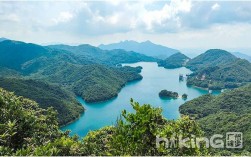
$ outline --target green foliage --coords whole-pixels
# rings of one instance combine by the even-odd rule
[[[78,136],[69,137],[69,132],[62,133],[59,130],[56,117],[56,113],[52,108],[44,109],[39,108],[37,103],[28,99],[22,97],[18,97],[13,94],[2,89],[0,89],[0,112],[2,113],[0,116],[0,155],[35,156],[71,156],[94,155],[202,155],[206,155],[207,151],[204,147],[198,148],[177,148],[163,149],[162,144],[160,148],[156,147],[156,136],[158,135],[163,136],[168,138],[175,134],[178,135],[188,136],[191,134],[198,136],[202,135],[201,130],[195,122],[187,117],[184,117],[176,121],[169,121],[164,118],[161,113],[163,111],[159,108],[154,108],[147,104],[141,106],[132,100],[131,103],[136,113],[128,113],[124,110],[120,118],[115,126],[106,127],[99,130],[90,132],[83,140],[78,140]]]
[[[63,125],[72,121],[79,117],[79,116],[84,110],[83,106],[75,99],[74,95],[69,92],[68,92],[57,86],[46,83],[39,81],[31,80],[27,80],[11,78],[0,78],[0,87],[1,87],[9,91],[15,92],[16,95],[25,97],[34,100],[38,103],[40,107],[46,109],[50,107],[53,107],[58,113],[58,120],[60,125]]]
[[[172,55],[166,59],[158,62],[158,63],[159,66],[163,66],[164,68],[171,69],[178,68],[184,66],[189,59],[187,56],[179,52],[177,53],[176,53]]]
[[[57,121],[56,117],[56,113],[51,108],[43,109],[39,108],[36,102],[26,99],[22,97],[18,97],[13,94],[6,91],[0,88],[0,148],[0,155],[10,154],[18,149],[30,147],[32,149],[36,146],[41,145],[50,141],[56,138],[60,135]]]
[[[39,146],[33,149],[28,148],[26,149],[21,149],[16,152],[15,155],[20,156],[61,156],[81,156],[82,154],[83,145],[80,140],[79,142],[78,139],[79,138],[74,138],[66,136],[63,136],[56,139],[52,142],[49,142],[44,145]]]
[[[220,134],[224,134],[227,132],[242,132],[244,137],[243,136],[244,142],[244,149],[240,150],[234,149],[215,151],[217,150],[211,150],[215,153],[222,155],[227,152],[231,154],[231,153],[235,153],[239,154],[242,152],[251,152],[251,134],[250,136],[251,129],[250,125],[251,121],[251,84],[246,86],[242,87],[232,90],[226,91],[218,96],[206,95],[200,97],[187,102],[180,107],[180,112],[183,114],[188,115],[195,118],[200,125],[203,131],[205,131],[206,135],[209,136],[220,133]]]
[[[112,126],[108,126],[95,131],[90,131],[87,136],[83,138],[83,155],[90,155],[103,156],[112,155],[110,151],[114,148],[113,147],[110,143],[114,135],[115,128]]]
[[[82,97],[85,101],[90,102],[94,102],[103,101],[111,98],[116,96],[120,90],[126,83],[130,81],[142,79],[142,75],[138,74],[139,68],[132,68],[125,67],[117,68],[94,64],[82,65],[65,62],[59,62],[52,64],[44,69],[42,71],[31,76],[30,77],[41,80],[45,80],[49,82],[64,86],[69,90],[74,92],[77,95]]]
[[[179,96],[177,92],[174,92],[165,90],[161,90],[159,93],[159,97],[164,98],[174,98],[175,99],[179,97],[177,96]]]
[[[202,154],[206,155],[208,153],[204,147],[198,148],[184,148],[186,147],[178,148],[163,148],[163,144],[159,149],[156,145],[156,136],[160,136],[164,137],[169,138],[175,135],[181,135],[189,137],[193,134],[199,137],[203,134],[197,124],[192,120],[191,121],[188,117],[184,117],[176,121],[169,121],[165,119],[162,115],[162,110],[159,108],[154,108],[147,104],[140,106],[139,103],[131,101],[135,113],[127,113],[127,110],[122,111],[122,116],[114,127],[105,128],[94,132],[89,133],[84,139],[85,147],[86,152],[83,154],[88,155],[134,155],[138,156],[153,155],[202,155]],[[188,141],[189,144],[192,141]]]

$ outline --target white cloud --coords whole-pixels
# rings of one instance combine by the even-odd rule
[[[220,9],[220,5],[217,3],[215,3],[211,8],[212,10],[216,10]]]
[[[53,18],[52,21],[56,24],[63,22],[67,22],[71,20],[73,18],[73,14],[67,11],[63,12],[60,12],[58,17],[57,18]]]
[[[218,48],[221,44],[229,47],[234,45],[244,47],[250,47],[247,41],[250,41],[251,31],[251,2],[223,1],[216,2],[214,1],[200,1],[182,0],[160,1],[147,0],[145,1],[112,1],[59,1],[27,2],[23,1],[19,2],[0,2],[0,35],[9,38],[32,42],[66,42],[70,43],[85,42],[97,45],[101,43],[115,42],[128,39],[141,41],[146,40],[152,40],[158,43],[172,46],[176,48],[193,46],[206,47],[206,46]],[[223,41],[226,41],[224,45]]]

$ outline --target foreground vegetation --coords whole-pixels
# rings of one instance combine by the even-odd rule
[[[242,149],[227,149],[223,150],[218,148],[218,152],[222,155],[233,155],[233,153],[241,153],[246,156],[251,150],[251,126],[250,128],[251,120],[251,84],[243,87],[232,90],[227,91],[217,96],[209,95],[204,95],[200,97],[187,102],[180,107],[181,114],[188,115],[193,118],[198,122],[202,129],[205,133],[209,137],[216,133],[221,134],[226,134],[226,132],[242,132],[244,141],[243,146],[245,147]]]
[[[156,135],[169,138],[177,134],[185,136],[189,136],[191,134],[198,136],[202,136],[202,132],[195,122],[187,117],[184,117],[176,121],[170,121],[164,118],[161,113],[163,111],[159,108],[154,108],[147,104],[140,106],[138,103],[131,101],[132,106],[136,113],[128,113],[125,111],[122,112],[121,117],[117,122],[115,126],[106,127],[99,130],[90,132],[85,138],[79,141],[77,136],[69,137],[68,132],[60,132],[56,118],[56,112],[54,112],[52,108],[44,109],[39,108],[36,102],[27,99],[22,97],[18,97],[0,88],[0,110],[2,114],[0,116],[0,155],[20,155],[24,156],[31,155],[61,156],[92,155],[207,155],[207,150],[203,146],[200,148],[188,148],[184,147],[172,148],[169,149],[165,148],[163,143],[160,143],[160,147],[156,147]],[[190,139],[187,144],[192,142]]]
[[[76,100],[74,94],[67,91],[57,86],[46,83],[40,81],[11,78],[0,78],[0,87],[1,87],[9,91],[15,92],[16,95],[25,97],[34,100],[38,103],[40,108],[46,109],[50,107],[53,107],[58,113],[58,121],[60,125],[63,125],[77,119],[84,110],[83,106]]]

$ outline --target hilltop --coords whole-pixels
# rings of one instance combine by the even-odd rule
[[[228,52],[224,50],[218,49],[210,49],[196,57],[192,59],[187,63],[186,67],[190,68],[190,69],[195,71],[206,67],[215,66],[219,66],[224,65],[232,62],[237,58],[229,52]]]
[[[190,59],[190,58],[183,54],[179,52],[180,53],[176,53],[172,55],[166,59],[158,62],[158,66],[161,66],[168,69],[178,68],[186,65],[186,64]]]
[[[251,82],[251,63],[246,60],[242,59],[239,59],[228,52],[223,50],[213,49],[214,50],[209,50],[195,58],[190,60],[187,64],[186,66],[192,70],[195,71],[188,77],[187,81],[187,85],[194,85],[200,87],[218,90],[226,88],[235,88],[244,85],[249,82]]]

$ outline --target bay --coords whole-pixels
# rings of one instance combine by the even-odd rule
[[[115,124],[120,115],[121,111],[125,109],[129,112],[134,112],[130,104],[130,99],[132,98],[141,104],[150,104],[155,107],[161,107],[163,110],[163,115],[168,119],[176,119],[180,117],[179,106],[187,101],[208,93],[208,91],[206,90],[194,87],[188,87],[185,80],[183,81],[179,81],[179,75],[181,74],[185,75],[191,73],[191,71],[185,67],[174,69],[166,69],[162,67],[158,67],[157,63],[153,62],[138,62],[140,63],[128,64],[122,64],[134,67],[139,66],[143,68],[141,72],[143,79],[139,81],[129,82],[126,86],[122,88],[117,97],[110,100],[104,102],[94,103],[86,103],[81,97],[77,97],[78,101],[84,106],[86,110],[84,114],[77,120],[61,128],[63,131],[67,130],[71,130],[71,135],[77,134],[81,137],[85,136],[89,131],[94,130],[100,129],[102,127]],[[184,100],[180,98],[176,99],[161,99],[158,94],[162,89],[166,89],[174,92],[178,92],[180,96],[185,93],[188,95],[188,99]],[[218,94],[221,92],[214,91],[213,94]]]

